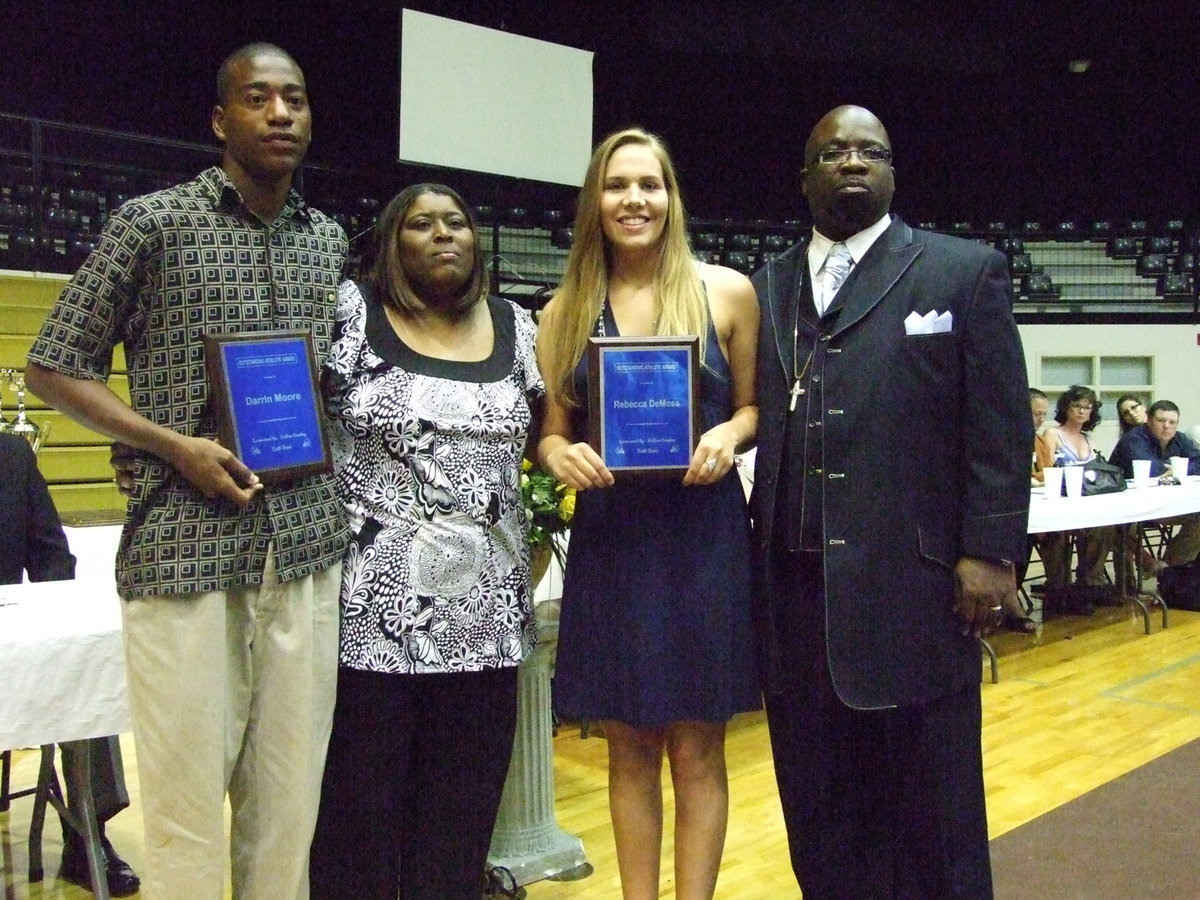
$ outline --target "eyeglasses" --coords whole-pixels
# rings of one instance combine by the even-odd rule
[[[1074,410],[1085,411],[1090,411],[1094,408],[1092,404],[1082,403],[1074,403],[1070,405],[1070,409]]]
[[[1122,416],[1132,415],[1133,411],[1143,406],[1142,402],[1135,402],[1124,407],[1119,411]]]
[[[882,163],[889,162],[892,158],[892,152],[884,147],[871,146],[863,148],[851,148],[829,149],[819,151],[816,156],[816,161],[824,165],[838,165],[848,162],[853,154],[857,154],[860,160],[867,163]]]

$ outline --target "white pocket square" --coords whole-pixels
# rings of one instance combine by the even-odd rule
[[[952,332],[953,320],[952,313],[948,311],[939,314],[936,310],[932,310],[922,316],[914,311],[909,314],[904,321],[906,335],[925,335]]]

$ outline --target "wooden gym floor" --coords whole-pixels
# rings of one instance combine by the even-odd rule
[[[1144,635],[1142,620],[1130,607],[1103,608],[1089,618],[1067,617],[1051,620],[1034,636],[1000,633],[994,642],[1000,657],[1000,682],[992,685],[983,666],[984,758],[991,835],[995,837],[1200,736],[1200,614],[1172,610],[1169,629],[1154,615],[1152,635]],[[789,867],[765,721],[761,714],[747,714],[730,724],[727,745],[731,802],[729,830],[717,894],[723,900],[783,900],[800,897]],[[526,887],[529,900],[620,897],[606,793],[606,743],[596,735],[582,740],[578,727],[562,726],[554,743],[558,822],[564,829],[581,837],[594,874],[580,881],[537,882]],[[25,879],[30,801],[24,797],[0,818],[0,849],[6,898],[86,898],[91,894],[55,879],[62,844],[53,815],[47,823],[45,845],[46,881],[30,886]],[[138,870],[143,857],[135,752],[130,736],[123,737],[132,808],[113,819],[107,830],[119,852]],[[673,799],[668,789],[664,804],[667,821],[661,897],[673,897],[671,868]],[[36,774],[37,752],[23,751],[14,755],[15,786],[31,784]]]

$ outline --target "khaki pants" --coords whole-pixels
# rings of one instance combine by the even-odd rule
[[[1168,541],[1162,555],[1162,564],[1170,566],[1186,564],[1195,560],[1200,553],[1200,514],[1189,514],[1161,520],[1155,523],[1160,526],[1170,526],[1174,532]],[[1132,553],[1138,553],[1141,562],[1143,578],[1153,575],[1158,561],[1140,542],[1140,529],[1132,528],[1127,541],[1127,549],[1130,555],[1127,560],[1127,575],[1132,581],[1134,570]]]
[[[272,554],[267,562],[262,585],[197,595],[143,598],[123,603],[126,661],[145,829],[146,869],[142,876],[142,896],[154,900],[222,900],[226,847],[222,806],[227,792],[233,814],[229,846],[234,898],[274,900],[308,897],[308,859],[335,699],[338,640],[338,601],[341,565],[287,584],[277,581]]]
[[[1163,520],[1161,524],[1170,525],[1175,529],[1164,553],[1164,562],[1168,565],[1179,565],[1193,561],[1200,553],[1200,514],[1190,514]]]

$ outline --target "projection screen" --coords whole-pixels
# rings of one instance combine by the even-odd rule
[[[592,149],[592,53],[405,9],[401,17],[398,161],[488,173],[579,187]]]

